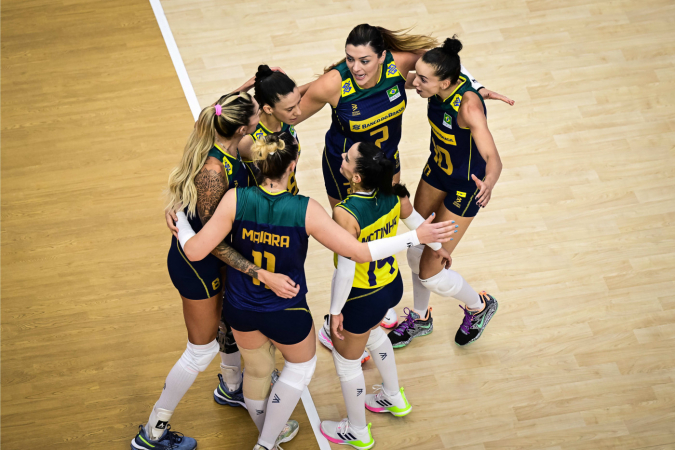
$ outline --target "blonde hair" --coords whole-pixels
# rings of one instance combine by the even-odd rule
[[[179,207],[187,208],[189,217],[195,216],[197,201],[197,190],[193,180],[205,164],[209,152],[215,143],[217,133],[225,138],[231,138],[239,127],[247,126],[254,111],[254,105],[251,96],[244,92],[235,92],[223,96],[214,104],[203,109],[187,142],[179,165],[169,175],[167,195],[168,199],[167,210],[176,211]],[[216,110],[217,105],[221,111],[219,115]],[[228,182],[225,176],[226,189]]]
[[[439,44],[437,39],[427,35],[423,35],[409,34],[412,28],[397,30],[389,30],[385,28],[377,26],[372,26],[368,24],[362,24],[355,27],[348,36],[345,45],[352,45],[356,46],[369,45],[379,57],[386,50],[396,52],[417,52],[421,50],[427,50],[437,47]],[[324,74],[345,61],[345,57],[342,60],[324,69]]]
[[[251,149],[252,158],[256,165],[260,169],[259,182],[266,178],[276,180],[281,178],[291,163],[297,159],[299,147],[297,142],[293,136],[287,132],[276,132],[265,136],[255,141]]]

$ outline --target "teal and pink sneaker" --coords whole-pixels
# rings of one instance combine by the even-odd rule
[[[386,392],[383,385],[374,385],[374,389],[381,391],[375,394],[366,394],[365,405],[369,411],[379,413],[390,413],[397,417],[401,417],[410,413],[412,409],[411,405],[408,401],[404,393],[404,389],[401,387],[399,392],[394,395],[391,395]]]
[[[344,445],[349,445],[357,449],[369,449],[376,445],[370,430],[371,426],[370,422],[363,430],[357,430],[350,424],[348,419],[346,418],[339,422],[329,421],[322,421],[320,427],[321,433],[332,443]]]

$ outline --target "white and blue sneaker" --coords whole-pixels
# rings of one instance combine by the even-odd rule
[[[221,405],[227,405],[235,407],[240,406],[247,408],[244,400],[242,386],[243,388],[243,381],[238,389],[234,391],[230,391],[223,379],[222,374],[218,374],[219,381],[219,385],[214,391],[213,397],[216,402]]]
[[[195,439],[185,436],[180,433],[170,431],[172,426],[168,425],[166,429],[160,438],[156,440],[151,440],[147,434],[144,425],[139,425],[139,431],[136,437],[131,442],[131,450],[193,450],[197,448],[197,443]]]

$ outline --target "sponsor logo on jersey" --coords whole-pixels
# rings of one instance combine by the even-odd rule
[[[398,76],[402,76],[401,75],[397,68],[396,64],[392,60],[387,66],[386,74],[386,78],[390,78]]]
[[[451,102],[451,105],[457,112],[461,104],[462,97],[460,94],[456,94]]]
[[[366,131],[400,115],[404,112],[406,106],[404,101],[397,105],[382,113],[365,120],[359,121],[350,121],[350,127],[351,131]]]
[[[456,140],[454,135],[442,131],[429,119],[433,134],[444,143],[450,145],[456,146]]]
[[[466,197],[466,193],[465,192],[457,191],[456,190],[456,195],[459,197],[465,198]]]
[[[231,163],[228,161],[226,157],[224,157],[222,161],[227,174],[230,175],[232,175],[233,171],[233,167]]]
[[[443,126],[448,127],[446,128],[452,129],[452,116],[446,113],[444,113]]]
[[[256,141],[257,140],[265,136],[266,134],[263,129],[258,129],[253,133],[253,137]]]
[[[359,116],[361,114],[359,110],[358,112],[358,108],[357,104],[352,104],[352,116]]]
[[[389,101],[392,102],[397,99],[401,97],[401,94],[397,85],[387,90],[387,96],[389,97]]]
[[[290,236],[282,236],[271,233],[264,231],[257,232],[253,230],[248,230],[243,227],[242,234],[242,239],[248,239],[255,243],[260,243],[278,247],[290,247]]]
[[[345,97],[354,93],[355,91],[354,87],[350,78],[342,82],[342,86],[341,95],[343,97]]]

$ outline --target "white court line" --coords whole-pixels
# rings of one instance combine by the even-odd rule
[[[149,0],[170,55],[195,122],[199,116],[201,109],[195,92],[190,80],[183,61],[162,7],[160,0]],[[320,424],[320,419],[309,391],[306,387],[301,396],[301,399],[319,445],[320,450],[330,450],[330,446],[327,440],[321,433],[319,428]]]

